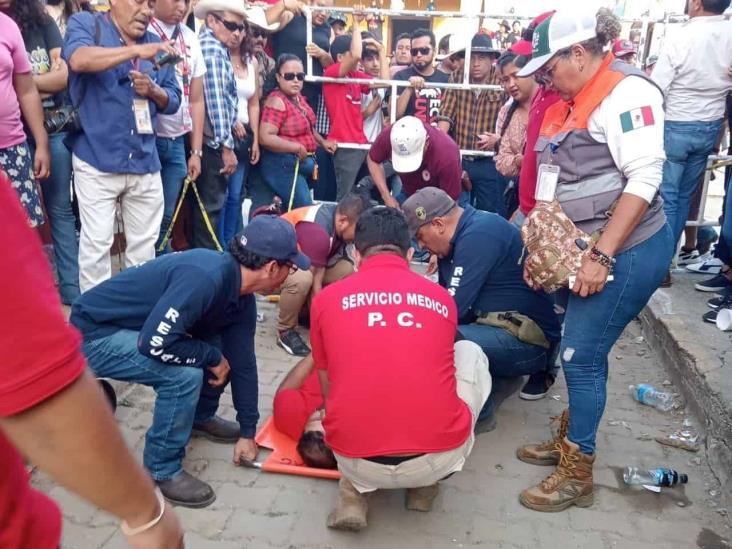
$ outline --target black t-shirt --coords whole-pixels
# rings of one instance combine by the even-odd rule
[[[23,38],[31,67],[31,71],[34,76],[44,74],[51,70],[52,63],[50,51],[56,48],[61,48],[63,44],[63,40],[56,24],[51,17],[46,17],[41,24],[23,33]],[[57,107],[61,102],[63,98],[63,93],[45,98],[42,101],[44,109],[53,108]]]
[[[406,116],[414,116],[427,123],[433,125],[437,125],[437,117],[439,116],[441,103],[444,93],[444,89],[431,87],[427,85],[419,91],[414,91],[404,114]],[[394,75],[394,80],[403,80],[407,81],[414,76],[421,76],[426,82],[447,83],[451,76],[436,69],[431,76],[426,76],[420,75],[414,66],[411,66],[406,69],[399,72]],[[405,88],[399,88],[399,93],[403,92]]]

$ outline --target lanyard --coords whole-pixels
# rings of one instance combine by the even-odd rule
[[[171,40],[178,40],[179,48],[182,58],[182,71],[183,93],[186,99],[190,94],[190,80],[187,49],[181,30],[180,25],[176,25],[172,38],[168,38],[166,34],[154,18],[149,22],[164,42]]]

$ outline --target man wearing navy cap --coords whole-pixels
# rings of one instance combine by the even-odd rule
[[[256,326],[256,304],[253,292],[275,292],[293,269],[309,269],[310,260],[298,250],[295,231],[290,223],[275,216],[259,216],[231,241],[228,252],[199,249],[168,255],[126,270],[83,294],[73,305],[70,322],[80,330],[84,338],[83,351],[95,375],[151,386],[157,394],[152,424],[147,433],[143,462],[165,497],[174,504],[192,507],[204,507],[216,500],[212,487],[183,471],[181,462],[192,431],[218,442],[235,442],[234,463],[255,459],[257,450],[254,438],[258,418],[258,390],[254,338]],[[230,376],[232,383],[232,397],[239,425],[215,416],[220,397]]]

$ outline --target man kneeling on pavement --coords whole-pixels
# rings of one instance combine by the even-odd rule
[[[481,420],[490,418],[492,406],[498,406],[502,385],[509,385],[508,379],[526,375],[531,376],[519,395],[526,400],[535,400],[543,397],[555,381],[554,364],[560,338],[560,324],[548,295],[530,289],[523,280],[522,254],[523,246],[519,230],[497,214],[477,210],[470,206],[461,207],[441,189],[430,187],[419,190],[402,204],[411,231],[421,247],[438,257],[439,283],[452,295],[457,306],[459,322],[458,330],[462,337],[479,345],[488,357],[494,382],[494,392],[481,416]]]
[[[324,203],[295,209],[281,216],[295,226],[299,247],[311,260],[311,270],[297,270],[288,277],[282,287],[279,305],[278,332],[277,344],[291,355],[304,357],[310,353],[310,349],[296,330],[301,314],[307,312],[307,303],[326,286],[353,273],[353,264],[346,251],[346,245],[353,241],[356,222],[363,211],[370,207],[368,195],[364,192],[349,192],[337,203]]]
[[[342,475],[336,507],[326,520],[329,528],[359,530],[367,526],[367,493],[380,489],[407,489],[406,508],[428,512],[438,491],[438,482],[461,469],[474,444],[473,427],[492,387],[487,358],[477,345],[468,341],[455,342],[457,319],[456,306],[447,291],[410,270],[410,237],[405,216],[395,208],[377,207],[362,213],[355,230],[357,272],[326,288],[314,298],[311,309],[311,341],[325,401],[325,441],[333,451]]]
[[[192,430],[217,442],[235,442],[234,463],[256,458],[257,448],[254,438],[258,418],[258,385],[254,341],[256,326],[256,303],[253,292],[271,292],[278,289],[293,269],[309,269],[310,261],[297,248],[295,232],[291,224],[276,216],[258,216],[232,240],[227,253],[198,249],[164,256],[124,271],[83,294],[73,305],[70,320],[84,335],[83,352],[96,375],[151,386],[157,394],[152,424],[146,435],[143,462],[165,497],[174,504],[190,507],[204,507],[216,500],[212,487],[183,470],[182,461]],[[216,416],[220,398],[230,374],[232,382],[232,397],[238,424]]]

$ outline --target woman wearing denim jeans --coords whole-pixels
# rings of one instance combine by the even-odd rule
[[[297,56],[290,54],[281,54],[277,60],[274,70],[265,86],[265,92],[270,91],[264,104],[260,124],[260,144],[263,148],[261,158],[261,173],[268,186],[281,198],[287,210],[313,204],[307,180],[317,179],[314,173],[316,166],[313,156],[319,144],[330,153],[334,153],[337,147],[336,143],[325,139],[314,129],[315,121],[315,114],[301,93],[305,75],[302,63]]]
[[[249,24],[245,21],[245,29],[239,34],[238,43],[229,49],[236,82],[238,101],[237,118],[233,128],[238,165],[235,172],[229,176],[224,205],[220,214],[218,232],[219,240],[224,247],[243,226],[242,211],[242,204],[245,194],[250,167],[258,163],[260,154],[258,137],[260,108],[260,92],[258,80],[258,62],[254,56],[254,48]]]
[[[552,474],[536,486],[523,491],[519,499],[524,506],[540,511],[559,511],[574,505],[586,507],[593,503],[593,470],[597,430],[605,408],[607,394],[608,354],[628,323],[640,312],[662,280],[673,250],[673,240],[658,192],[663,168],[663,95],[644,73],[616,59],[603,49],[620,32],[620,22],[605,9],[596,16],[575,10],[557,12],[535,30],[532,59],[518,74],[524,76],[535,74],[560,93],[561,100],[547,110],[536,146],[539,166],[538,189],[556,198],[565,213],[583,232],[599,237],[582,262],[571,289],[562,289],[566,312],[560,354],[569,395],[569,411],[565,412],[559,434],[552,442],[518,448],[517,456],[528,463],[557,466]],[[525,271],[527,283],[535,285],[529,272]]]

